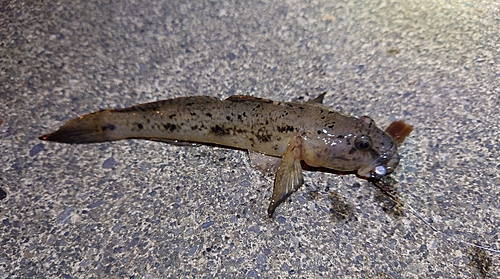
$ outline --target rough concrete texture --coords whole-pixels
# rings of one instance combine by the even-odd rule
[[[335,278],[500,278],[500,253],[468,246],[460,240],[499,250],[500,204],[500,4],[496,1],[405,0],[399,1],[294,1],[177,1],[17,1],[0,1],[0,186],[8,195],[0,201],[0,278]],[[265,176],[252,168],[245,151],[204,146],[193,147],[135,140],[76,146],[38,141],[37,137],[54,130],[71,118],[108,107],[118,108],[155,100],[194,95],[228,96],[242,94],[287,101],[299,97],[308,98],[327,91],[326,104],[341,112],[357,116],[370,115],[382,128],[398,118],[414,126],[414,131],[401,148],[402,162],[393,176],[398,194],[440,232],[435,232],[408,210],[399,213],[377,188],[355,176],[305,171],[305,185],[269,219],[265,214],[272,189],[273,176]]]

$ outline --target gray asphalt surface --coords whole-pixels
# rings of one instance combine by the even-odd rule
[[[0,186],[8,195],[0,201],[0,278],[373,278],[500,278],[500,253],[474,248],[458,239],[500,251],[500,142],[500,4],[495,1],[253,1],[0,1]],[[307,99],[326,91],[325,104],[347,114],[372,117],[381,128],[400,118],[415,128],[400,150],[403,160],[393,176],[398,194],[440,232],[433,231],[407,209],[401,212],[371,184],[352,175],[341,176],[322,172],[305,172],[305,185],[277,210],[272,220],[265,215],[274,179],[253,169],[245,151],[204,146],[192,147],[136,140],[78,146],[41,142],[36,137],[53,131],[69,119],[107,107],[120,108],[139,103],[183,96],[204,95],[223,97],[240,94],[286,101],[301,97]]]

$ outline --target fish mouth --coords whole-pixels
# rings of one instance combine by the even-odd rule
[[[393,172],[398,165],[400,160],[400,157],[398,153],[395,153],[389,158],[386,152],[365,167],[359,169],[357,173],[361,177],[373,179],[379,179]]]
[[[398,153],[394,153],[393,155],[386,164],[387,174],[389,174],[393,172],[399,164],[400,160],[400,157]]]

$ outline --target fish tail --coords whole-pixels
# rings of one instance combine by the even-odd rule
[[[117,138],[110,137],[110,133],[117,128],[112,124],[103,123],[102,117],[103,111],[92,113],[70,120],[56,131],[39,137],[40,140],[51,141],[63,143],[78,144],[93,143],[117,140]]]

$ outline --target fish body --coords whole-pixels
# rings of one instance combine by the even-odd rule
[[[270,217],[277,206],[281,203],[303,184],[301,161],[312,167],[321,167],[344,172],[356,172],[360,177],[377,179],[391,172],[398,164],[397,144],[393,137],[377,127],[372,119],[365,117],[357,118],[343,115],[324,106],[314,103],[279,102],[247,96],[232,96],[224,100],[206,96],[178,98],[137,105],[129,108],[121,109],[107,109],[88,114],[69,121],[54,133],[42,136],[42,140],[77,144],[112,141],[126,139],[142,139],[166,141],[177,141],[213,144],[242,149],[246,149],[281,158],[280,165],[276,173],[273,194],[268,211]]]

